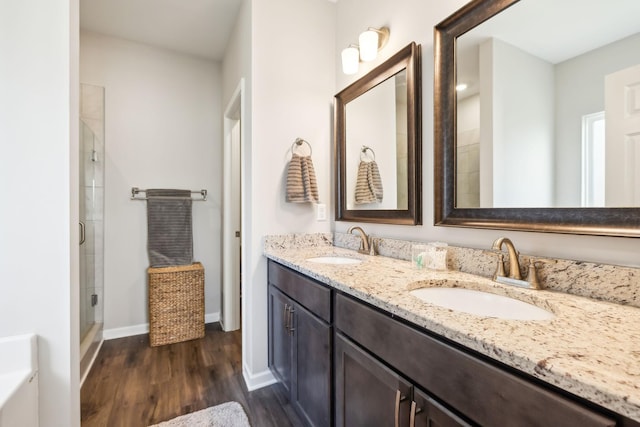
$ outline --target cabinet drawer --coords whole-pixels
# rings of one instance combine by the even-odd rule
[[[518,425],[535,426],[592,426],[596,427],[615,426],[615,422],[565,397],[487,363],[469,354],[440,341],[416,329],[392,319],[391,317],[341,294],[336,294],[335,307],[335,326],[352,339],[436,397],[480,425],[487,426],[504,426],[508,420],[517,420]]]
[[[331,322],[331,290],[328,288],[301,274],[287,268],[273,261],[269,260],[268,265],[268,282],[298,302],[314,314],[327,322]]]

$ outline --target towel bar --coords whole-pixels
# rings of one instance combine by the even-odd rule
[[[148,198],[146,197],[137,197],[138,194],[142,192],[146,192],[148,190],[137,188],[139,187],[132,187],[131,190],[131,195],[130,199],[133,200],[148,200]],[[206,201],[207,199],[207,192],[206,188],[198,191],[191,191],[192,194],[200,194],[202,198],[198,199],[192,199],[195,201]]]

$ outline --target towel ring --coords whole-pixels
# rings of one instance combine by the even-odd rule
[[[312,148],[309,142],[301,138],[297,138],[294,142],[291,147],[291,153],[295,153],[296,148],[298,148],[304,143],[308,146],[309,150],[309,156],[313,155],[312,154]]]
[[[367,151],[370,151],[372,155],[372,160],[375,161],[376,156],[374,150],[371,148],[367,146],[363,145],[361,150],[360,157],[361,162],[363,159],[363,155],[365,155],[366,157]]]

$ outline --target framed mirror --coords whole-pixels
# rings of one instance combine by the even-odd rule
[[[633,237],[640,237],[640,26],[637,22],[640,6],[637,0],[596,0],[592,2],[543,0],[474,0],[435,27],[434,130],[435,160],[435,225],[449,226]]]
[[[421,75],[420,46],[412,42],[383,63],[335,95],[334,104],[336,187],[336,220],[415,225],[422,224],[421,121]]]

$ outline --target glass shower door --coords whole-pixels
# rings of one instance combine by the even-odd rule
[[[80,204],[79,208],[80,218],[80,334],[81,341],[96,322],[101,322],[101,314],[96,309],[101,301],[101,297],[102,236],[102,199],[103,195],[101,159],[101,142],[89,126],[81,119],[80,126]]]

